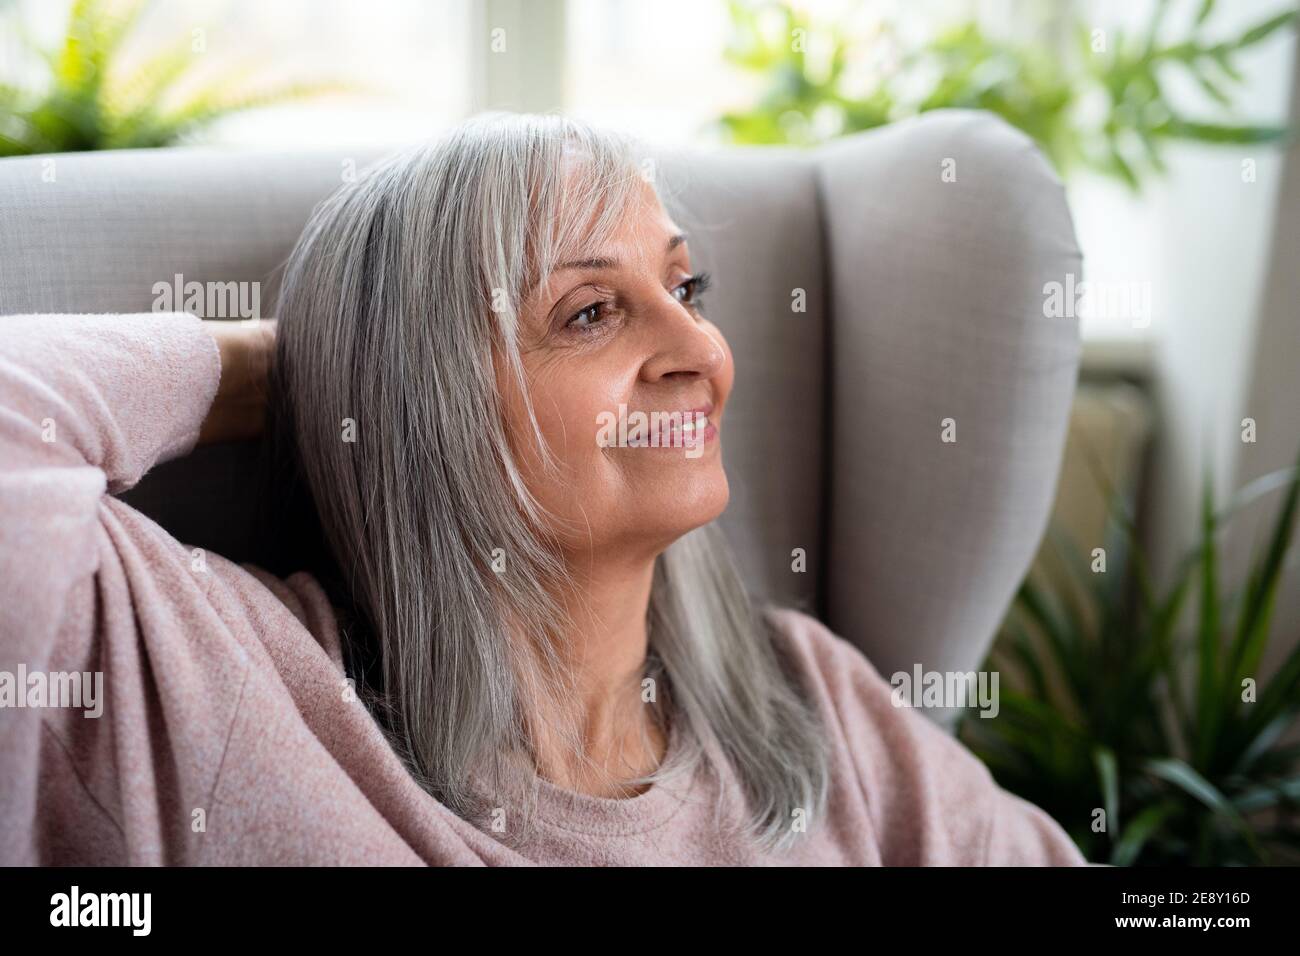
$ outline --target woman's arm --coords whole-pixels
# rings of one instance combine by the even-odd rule
[[[61,619],[67,590],[98,569],[99,503],[105,493],[128,489],[156,463],[187,453],[196,441],[220,380],[219,350],[198,319],[180,312],[136,315],[45,315],[0,317],[0,650],[28,660]]]
[[[261,434],[265,423],[268,376],[274,353],[275,321],[263,320],[250,323],[234,321],[207,320],[201,323],[217,343],[221,365],[221,374],[219,387],[198,436],[198,444],[254,439]]]
[[[130,488],[155,464],[187,453],[197,443],[255,438],[263,428],[266,383],[274,339],[274,323],[206,322],[184,313],[149,313],[132,315],[44,315],[0,317],[0,649],[37,641],[57,623],[68,587],[96,570],[96,531],[100,497]]]
[[[104,494],[128,488],[156,463],[186,453],[194,444],[220,381],[219,349],[196,317],[177,313],[133,315],[37,315],[0,317],[0,669],[13,671],[21,665],[30,673],[48,671],[61,630],[94,620],[97,604],[94,582],[114,530],[104,511]],[[0,726],[0,817],[8,824],[0,830],[0,860],[25,860],[28,852],[24,823],[36,808],[36,777],[24,770],[38,766],[42,712],[25,708],[8,711]]]
[[[61,469],[92,469],[111,493],[130,487],[154,464],[186,453],[197,440],[199,429],[217,391],[220,374],[220,351],[200,320],[185,313],[146,313],[123,315],[33,315],[0,317],[0,473],[9,481],[68,477]]]

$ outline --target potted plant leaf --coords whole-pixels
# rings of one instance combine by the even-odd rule
[[[1252,483],[1222,512],[1216,510],[1208,481],[1203,497],[1198,544],[1182,559],[1167,588],[1157,592],[1130,518],[1116,505],[1104,572],[1072,542],[1056,537],[1058,561],[1042,562],[1040,579],[1026,578],[987,666],[1016,673],[1022,688],[1002,690],[997,718],[964,715],[959,732],[1005,787],[1042,807],[1064,826],[1090,860],[1120,865],[1159,864],[1238,865],[1292,862],[1300,858],[1300,743],[1286,741],[1300,714],[1300,641],[1266,681],[1258,674],[1270,637],[1272,610],[1295,527],[1300,465]],[[1241,588],[1226,594],[1220,579],[1221,529],[1233,513],[1265,494],[1282,490],[1282,500],[1266,543]]]

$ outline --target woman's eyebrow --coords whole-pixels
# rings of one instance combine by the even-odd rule
[[[616,259],[601,257],[578,260],[573,260],[562,263],[556,268],[555,272],[577,269],[610,269],[617,268],[618,264]]]
[[[605,257],[598,257],[586,259],[567,261],[557,265],[556,272],[573,269],[612,269],[617,268],[619,264],[617,260]],[[665,252],[670,253],[681,244],[685,242],[687,237],[685,233],[678,233],[668,240]]]

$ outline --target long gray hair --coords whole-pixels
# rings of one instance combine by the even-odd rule
[[[569,624],[555,595],[570,579],[540,507],[523,482],[497,387],[496,370],[505,369],[527,401],[518,346],[519,306],[561,259],[592,256],[619,223],[646,179],[634,142],[560,116],[495,115],[472,119],[434,143],[396,155],[369,169],[318,206],[285,267],[278,306],[277,425],[308,488],[355,618],[344,634],[352,651],[369,643],[379,672],[359,681],[377,720],[419,784],[460,816],[479,821],[497,806],[519,807],[526,831],[536,793],[537,713],[573,696],[561,653]],[[672,758],[640,783],[729,763],[747,800],[743,830],[769,850],[789,843],[796,809],[818,818],[826,802],[828,768],[821,723],[766,612],[749,597],[719,532],[708,525],[677,540],[656,562],[649,613],[646,676],[655,680],[654,717],[675,733]],[[580,760],[580,737],[561,728],[558,736]],[[544,460],[549,455],[528,405],[532,439]]]

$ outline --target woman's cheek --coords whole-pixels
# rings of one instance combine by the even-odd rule
[[[592,458],[602,453],[598,440],[602,425],[608,416],[617,416],[619,404],[628,402],[621,377],[609,374],[607,370],[590,366],[581,369],[573,368],[553,376],[533,392],[534,407],[544,434],[556,455],[573,469],[575,475],[590,466]]]

